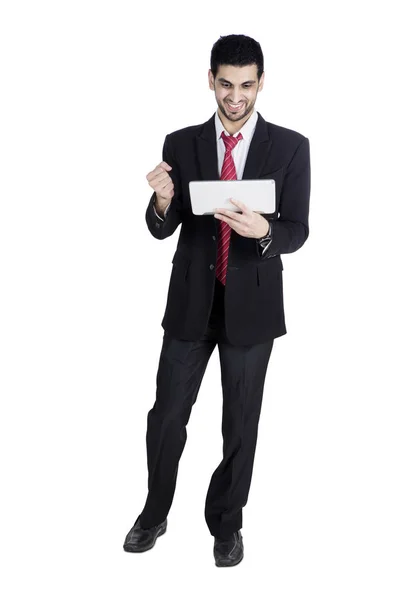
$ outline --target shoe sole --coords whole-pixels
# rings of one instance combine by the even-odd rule
[[[128,544],[124,544],[123,547],[124,551],[129,552],[135,553],[144,552],[148,550],[153,548],[156,542],[158,537],[162,535],[166,532],[167,526],[163,526],[160,530],[156,535],[153,542],[150,546],[144,547],[136,547],[132,545]]]
[[[218,567],[228,567],[235,566],[241,562],[243,560],[244,556],[243,554],[238,561],[234,562],[227,562],[227,563],[220,561],[215,560],[215,565]]]

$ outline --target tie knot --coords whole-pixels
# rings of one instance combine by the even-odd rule
[[[231,135],[227,136],[223,130],[222,132],[222,137],[225,144],[226,149],[231,151],[236,145],[237,144],[239,140],[243,139],[243,137],[241,133],[240,133],[235,137]]]

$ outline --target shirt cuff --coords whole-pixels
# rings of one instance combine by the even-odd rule
[[[155,213],[159,220],[164,221],[167,214],[168,210],[170,206],[170,204],[167,206],[164,212],[164,218],[160,216],[157,212],[155,208],[154,203],[153,204],[153,208]]]

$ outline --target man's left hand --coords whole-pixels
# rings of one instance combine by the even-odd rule
[[[239,208],[243,213],[239,213],[228,209],[217,208],[214,216],[218,219],[224,221],[239,234],[245,237],[254,238],[261,238],[268,234],[269,228],[269,222],[260,214],[253,211],[240,201],[232,199],[230,199],[230,202]]]

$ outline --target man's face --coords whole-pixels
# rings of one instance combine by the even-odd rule
[[[220,111],[224,117],[230,121],[238,124],[242,121],[244,122],[253,111],[258,92],[262,90],[264,79],[264,72],[262,75],[258,84],[257,75],[257,65],[253,64],[248,66],[241,67],[237,67],[229,65],[220,65],[215,80],[210,69],[208,73],[210,89],[215,91],[216,100]],[[233,105],[239,105],[238,108]]]

